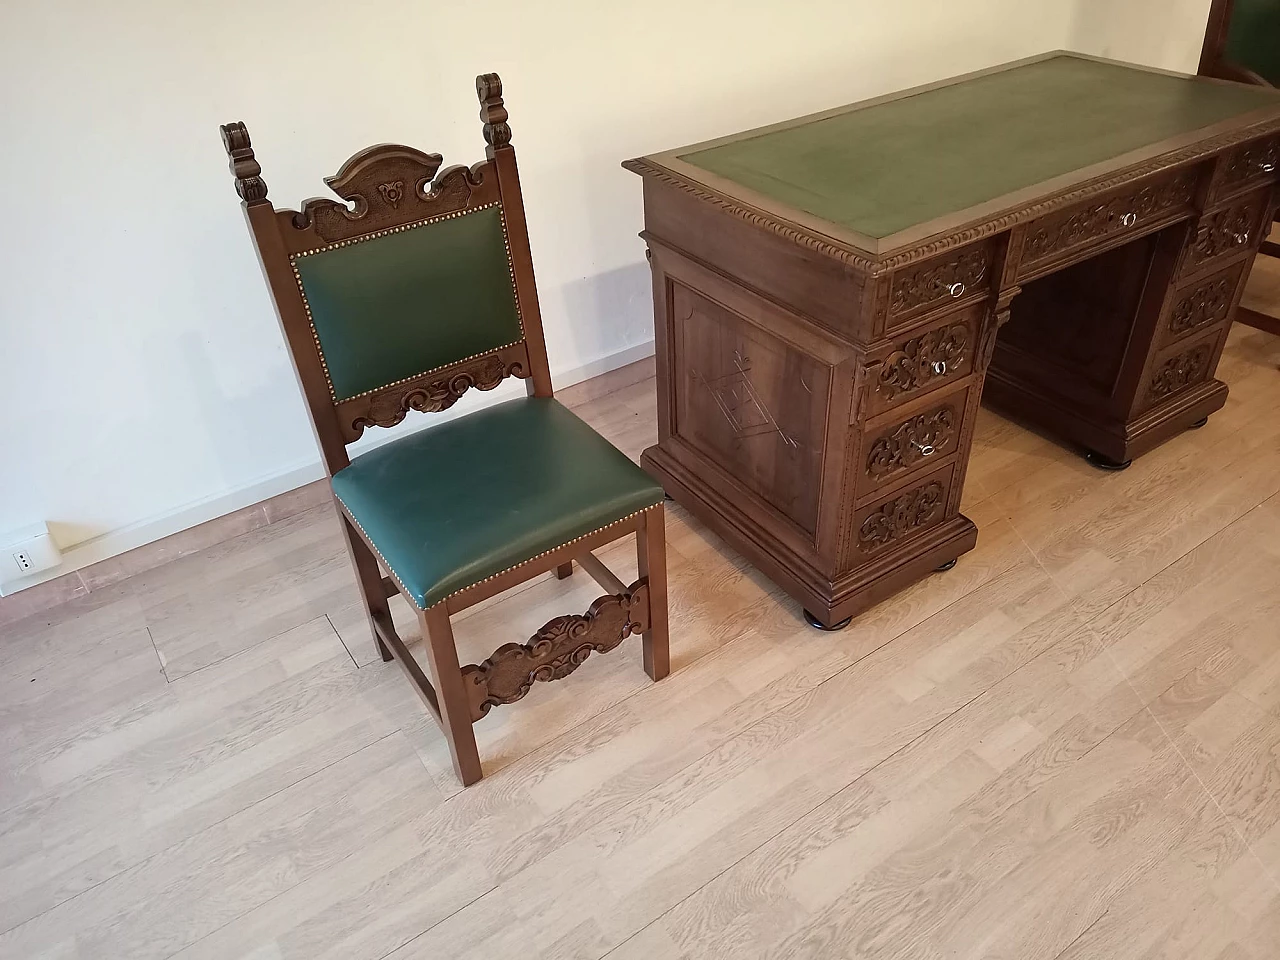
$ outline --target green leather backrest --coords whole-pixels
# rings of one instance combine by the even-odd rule
[[[1232,13],[1224,55],[1226,60],[1254,71],[1273,85],[1280,86],[1280,0],[1236,0]]]
[[[296,256],[294,267],[322,353],[335,401],[345,400],[446,365],[521,341],[523,336],[500,205],[493,205]]]

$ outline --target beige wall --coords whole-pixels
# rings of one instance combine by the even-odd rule
[[[0,236],[5,274],[0,290],[0,373],[6,418],[0,449],[0,532],[50,520],[63,547],[90,542],[69,554],[72,566],[98,558],[320,476],[316,450],[245,231],[216,131],[219,121],[247,121],[274,201],[287,206],[323,191],[319,180],[359,146],[390,139],[441,151],[449,162],[469,162],[483,155],[471,78],[481,71],[501,72],[522,169],[551,360],[563,383],[634,359],[651,350],[650,294],[642,244],[639,182],[617,166],[622,159],[1065,46],[1076,29],[1089,45],[1112,30],[1059,0],[800,0],[783,4],[758,0],[491,0],[487,4],[315,0],[117,0],[7,0],[0,8],[0,94],[6,138],[0,161],[8,223]]]
[[[1067,45],[1073,49],[1122,60],[1142,63],[1194,74],[1197,68],[1211,0],[1082,0],[1078,3],[1075,19]]]

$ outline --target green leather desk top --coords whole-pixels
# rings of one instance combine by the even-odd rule
[[[1174,75],[1062,53],[954,81],[661,155],[650,159],[731,195],[745,186],[738,199],[773,201],[876,241],[918,225],[957,214],[1020,191],[1258,111],[1280,117],[1280,97],[1275,90]]]

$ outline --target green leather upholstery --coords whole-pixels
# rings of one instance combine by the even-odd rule
[[[1227,61],[1250,69],[1275,86],[1280,86],[1280,0],[1235,0],[1224,55]]]
[[[296,258],[294,262],[321,346],[335,399],[342,400],[523,339],[499,206],[492,207]]]
[[[664,490],[634,463],[553,399],[530,398],[510,401],[402,438],[362,455],[332,477],[333,490],[419,607],[425,609],[455,592],[662,500]]]
[[[1275,90],[1163,74],[1065,54],[779,130],[768,131],[682,155],[684,161],[792,207],[877,239],[1156,143],[1277,102]]]

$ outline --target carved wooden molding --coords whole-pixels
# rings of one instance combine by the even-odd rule
[[[1157,368],[1148,386],[1148,395],[1153,400],[1164,399],[1200,381],[1206,376],[1213,351],[1213,343],[1202,343],[1166,361]]]
[[[473,722],[480,719],[495,705],[513,703],[523,698],[535,682],[549,682],[569,676],[593,653],[608,653],[630,635],[643,633],[649,625],[649,591],[647,578],[641,578],[621,594],[601,597],[594,601],[585,614],[559,617],[548,622],[526,644],[510,643],[499,648],[483,663],[464,666],[461,670],[468,694]]]
[[[1188,252],[1188,258],[1193,266],[1198,266],[1222,255],[1247,248],[1252,238],[1252,231],[1261,218],[1264,201],[1261,196],[1253,196],[1202,218],[1198,227],[1195,238]]]
[[[483,130],[485,140],[492,148],[500,148],[509,144],[511,139],[511,130],[507,122],[508,116],[502,97],[502,82],[496,73],[482,74],[476,78],[476,88],[481,107],[480,117],[484,125]]]
[[[505,352],[498,352],[453,365],[443,370],[427,373],[391,387],[383,388],[371,394],[340,402],[335,409],[343,426],[344,440],[349,443],[359,438],[365,428],[374,426],[389,427],[399,423],[412,411],[436,413],[449,408],[471,388],[486,391],[496,388],[507,376],[524,377],[523,352],[518,359]]]
[[[945,505],[943,484],[937,480],[907,492],[885,503],[864,519],[859,529],[857,539],[859,548],[864,552],[875,552],[917,529],[930,523],[940,515]]]
[[[261,168],[255,157],[247,127],[243,122],[238,121],[221,125],[220,130],[223,143],[229,159],[229,165],[235,179],[237,193],[244,202],[251,203],[263,202],[267,197],[267,186],[261,175]]]
[[[847,245],[842,246],[798,228],[790,222],[729,199],[643,158],[625,161],[622,165],[625,169],[666,183],[712,204],[732,215],[777,234],[792,242],[876,276],[997,234],[1017,225],[1174,167],[1204,159],[1234,145],[1280,131],[1280,119],[1263,122],[1245,130],[1229,132],[1112,174],[1105,175],[1071,190],[959,231],[944,234],[899,253],[880,258]]]
[[[992,258],[992,252],[988,246],[962,252],[957,258],[941,263],[927,264],[914,270],[900,274],[894,279],[890,315],[903,314],[930,303],[963,296],[967,292],[975,292],[986,277]]]
[[[876,388],[891,400],[899,394],[917,391],[933,380],[954,371],[963,362],[965,351],[969,344],[969,330],[964,324],[955,324],[948,327],[936,329],[906,341],[899,350],[889,356],[881,368]]]
[[[1230,276],[1211,278],[1179,297],[1171,312],[1168,326],[1171,333],[1179,336],[1200,327],[1220,322],[1227,317],[1234,298],[1238,276],[1233,272]]]
[[[923,460],[941,454],[955,440],[959,419],[957,411],[948,405],[908,419],[891,432],[882,435],[871,445],[866,464],[867,474],[877,481],[904,470],[910,469]]]
[[[440,154],[427,154],[410,147],[390,144],[369,147],[351,157],[334,176],[325,179],[325,183],[345,202],[322,197],[306,200],[299,212],[281,211],[289,227],[315,237],[317,243],[332,243],[353,238],[474,206],[473,196],[481,185],[484,173],[483,164],[473,169],[458,165],[447,168],[436,177],[443,160]],[[484,202],[497,198],[486,194],[475,201]]]
[[[1028,235],[1023,248],[1023,262],[1033,262],[1137,225],[1157,214],[1191,204],[1199,176],[1196,170],[1184,171],[1175,178],[1146,186],[1136,191],[1118,195],[1063,216],[1047,218]]]

